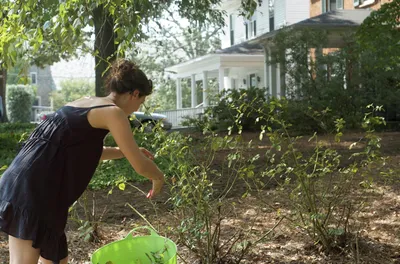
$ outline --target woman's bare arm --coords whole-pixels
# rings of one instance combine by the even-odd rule
[[[120,159],[125,157],[119,147],[104,147],[103,150],[100,160],[107,160]],[[139,148],[141,151],[148,159],[154,160],[154,157],[152,153],[146,149],[141,147]]]
[[[103,150],[100,160],[107,160],[120,159],[124,157],[124,155],[120,149],[119,147],[104,147]]]
[[[163,174],[152,160],[146,157],[138,146],[133,137],[130,125],[125,113],[119,107],[109,107],[106,109],[101,109],[104,110],[97,113],[99,114],[91,115],[89,120],[91,124],[96,124],[96,127],[100,127],[108,129],[112,135],[120,150],[130,163],[136,172],[149,179],[154,180],[164,180],[164,176]]]

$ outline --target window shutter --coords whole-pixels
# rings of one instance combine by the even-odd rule
[[[256,20],[253,21],[254,37],[255,36],[257,35],[257,27]]]
[[[321,2],[322,8],[322,13],[324,13],[328,10],[326,10],[327,3],[326,5],[326,0],[322,0]]]
[[[344,6],[343,0],[337,0],[336,3],[336,8],[339,9],[343,9],[343,4]]]
[[[235,40],[234,39],[234,33],[235,23],[235,19],[234,14],[231,14],[230,17],[230,39],[231,45],[234,45]]]
[[[354,6],[358,6],[360,4],[360,0],[354,0]]]
[[[245,24],[245,28],[246,40],[249,38],[249,24],[247,21]]]

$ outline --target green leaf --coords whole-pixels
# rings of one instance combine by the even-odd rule
[[[85,235],[84,240],[85,242],[89,241],[89,240],[91,236],[91,234],[89,233]]]
[[[123,191],[124,191],[126,186],[125,187],[125,183],[120,183],[118,186],[119,189]]]

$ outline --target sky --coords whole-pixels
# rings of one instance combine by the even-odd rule
[[[78,58],[80,59],[75,59],[68,61],[63,60],[59,62],[54,64],[50,67],[54,81],[56,85],[57,89],[60,89],[60,82],[63,80],[80,79],[84,79],[90,81],[95,81],[95,72],[94,70],[95,66],[95,62],[94,57],[89,54]]]

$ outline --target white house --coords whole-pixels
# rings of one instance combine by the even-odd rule
[[[220,7],[226,11],[224,34],[221,39],[222,45],[221,49],[211,54],[200,57],[166,68],[165,72],[174,73],[171,77],[176,78],[177,110],[164,112],[171,120],[174,126],[179,126],[183,116],[192,116],[202,112],[204,107],[209,106],[207,80],[213,78],[218,80],[219,90],[246,88],[254,86],[268,88],[268,93],[272,96],[279,97],[285,95],[285,74],[282,66],[278,63],[273,64],[270,59],[275,51],[275,44],[272,40],[282,27],[301,28],[311,28],[328,32],[329,43],[326,48],[340,48],[343,44],[343,33],[355,30],[370,13],[370,10],[363,9],[359,10],[354,10],[362,7],[352,0],[263,0],[250,20],[245,19],[239,15],[240,0],[225,0]],[[182,109],[182,94],[181,83],[183,79],[191,79],[191,109]],[[198,102],[196,95],[196,81],[202,81],[203,95],[203,102]]]
[[[239,15],[241,0],[224,0],[220,8],[226,11],[224,34],[221,39],[221,43],[222,49],[210,54],[197,58],[166,68],[166,72],[173,73],[172,77],[176,79],[177,101],[177,109],[182,109],[182,94],[181,83],[183,79],[191,79],[191,93],[192,97],[191,104],[192,110],[186,109],[181,110],[181,114],[173,113],[169,113],[172,111],[163,112],[173,120],[175,127],[180,121],[182,115],[192,115],[201,111],[201,109],[195,109],[200,105],[204,107],[209,106],[207,80],[211,78],[217,79],[219,84],[219,91],[226,89],[235,89],[251,87],[269,87],[270,91],[279,91],[281,84],[280,78],[276,79],[276,76],[280,76],[279,65],[266,65],[267,59],[265,55],[265,48],[258,43],[249,43],[258,37],[274,31],[284,26],[293,24],[308,18],[310,14],[310,0],[263,0],[256,10],[252,18],[248,20]],[[203,85],[203,102],[198,102],[195,91],[196,87],[196,81],[201,80]],[[268,76],[272,76],[271,83],[269,83]]]

